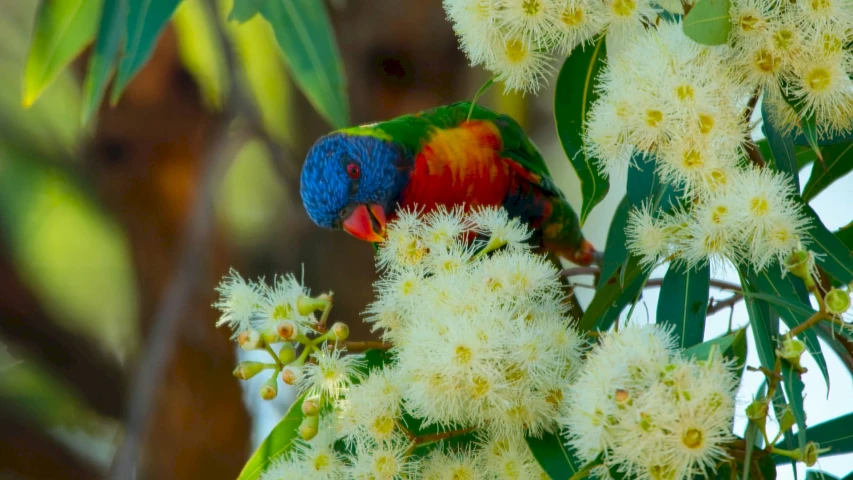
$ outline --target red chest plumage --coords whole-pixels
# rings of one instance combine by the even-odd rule
[[[401,194],[399,201],[402,208],[419,207],[428,211],[440,205],[464,205],[468,207],[480,205],[498,206],[502,204],[513,183],[513,173],[501,157],[502,141],[497,128],[490,123],[481,121],[470,121],[450,129],[437,129],[416,156],[414,168],[409,184]]]

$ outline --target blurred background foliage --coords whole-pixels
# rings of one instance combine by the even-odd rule
[[[114,454],[128,437],[127,419],[138,396],[134,381],[157,339],[155,325],[170,314],[178,323],[169,340],[173,348],[159,376],[145,423],[137,478],[235,478],[264,429],[263,412],[275,419],[287,406],[288,394],[269,404],[245,403],[238,382],[230,376],[236,357],[226,332],[214,329],[213,286],[231,265],[252,277],[293,271],[316,291],[335,291],[337,316],[358,328],[357,317],[371,297],[374,272],[370,247],[344,235],[316,229],[305,216],[298,197],[298,174],[305,152],[318,137],[337,127],[379,120],[471,97],[488,75],[468,68],[439,2],[277,0],[251,3],[264,8],[233,11],[233,0],[0,0],[0,346],[0,478],[99,478],[115,470]],[[547,93],[538,99],[503,95],[496,87],[482,101],[526,123],[529,110],[550,109]],[[205,219],[200,202],[213,205],[212,222],[196,244],[186,245],[191,227]],[[543,138],[554,141],[549,114],[542,121]],[[371,334],[363,328],[352,336],[365,339]],[[169,303],[182,291],[182,303]],[[557,158],[564,174],[569,165]]]

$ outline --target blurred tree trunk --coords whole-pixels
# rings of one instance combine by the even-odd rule
[[[161,39],[151,60],[131,84],[116,107],[102,109],[91,151],[90,169],[104,204],[112,210],[124,228],[131,246],[140,290],[142,332],[146,339],[154,321],[153,314],[176,267],[184,229],[204,167],[205,158],[221,120],[205,110],[194,84],[181,65],[177,55],[174,35],[168,29]],[[231,373],[236,361],[228,331],[213,328],[217,313],[210,307],[218,277],[228,264],[218,241],[212,239],[213,248],[204,254],[206,268],[192,289],[187,314],[181,319],[180,336],[159,388],[142,455],[140,478],[163,479],[206,479],[235,478],[246,459],[250,424],[241,400],[241,389]]]

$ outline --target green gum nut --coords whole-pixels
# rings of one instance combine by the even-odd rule
[[[833,288],[825,295],[825,305],[828,312],[834,315],[840,315],[846,312],[850,308],[851,302],[849,293],[843,290]]]
[[[783,341],[781,350],[777,350],[778,354],[798,369],[801,369],[800,359],[806,348],[804,343],[794,338],[785,338]]]
[[[750,421],[756,424],[763,431],[768,413],[768,399],[758,399],[760,400],[755,400],[746,407],[746,414]]]
[[[299,434],[304,440],[309,441],[317,435],[318,431],[319,420],[319,416],[306,416],[303,420],[299,427]]]
[[[796,421],[794,415],[793,411],[789,405],[786,405],[785,408],[781,414],[779,421],[779,425],[780,431],[785,432],[792,428]]]
[[[789,255],[785,261],[785,268],[792,274],[803,280],[808,288],[812,288],[814,284],[811,273],[814,265],[814,258],[811,252],[803,250],[796,250]]]

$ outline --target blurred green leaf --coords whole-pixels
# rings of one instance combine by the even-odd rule
[[[124,90],[132,79],[150,58],[160,34],[172,16],[181,0],[136,0],[130,2],[127,18],[126,41],[123,54],[120,59],[111,97],[111,103],[116,104]]]
[[[801,125],[804,136],[808,145],[814,152],[817,155],[818,159],[822,159],[821,149],[819,144],[816,120],[813,115],[805,118],[800,118]],[[798,114],[802,115],[800,107],[794,107]]]
[[[605,38],[602,34],[590,47],[574,49],[561,68],[556,84],[554,109],[556,126],[561,143],[580,180],[583,197],[583,202],[580,214],[580,223],[583,224],[591,211],[606,195],[609,189],[609,181],[601,174],[594,159],[588,156],[584,144],[584,127],[587,113],[598,96],[594,86],[599,72],[605,63],[606,55]]]
[[[832,450],[820,456],[824,457],[842,454],[853,453],[853,419],[853,412],[849,414],[839,417],[809,428],[804,432],[806,440],[817,442],[821,448],[830,447]],[[786,457],[780,456],[773,456],[777,464],[786,461]],[[799,448],[803,443],[803,439],[799,438],[799,442],[794,448]]]
[[[745,294],[745,302],[754,338],[759,359],[762,366],[772,370],[775,363],[775,346],[779,329],[779,316],[772,311],[769,304],[765,301],[757,299],[749,295],[753,290],[752,284],[744,279],[743,275],[741,275],[741,281]]]
[[[265,130],[277,141],[284,144],[295,145],[295,139],[292,117],[292,90],[272,28],[262,17],[256,16],[249,21],[239,25],[230,21],[226,26],[233,43],[240,67],[241,80],[245,82],[260,113]],[[222,16],[226,16],[231,2],[227,0],[222,2]]]
[[[846,284],[853,282],[853,255],[850,250],[841,240],[825,227],[820,218],[809,205],[803,204],[804,212],[811,222],[807,230],[810,243],[809,247],[816,252],[816,263],[841,283]]]
[[[757,467],[763,478],[763,480],[775,480],[777,477],[777,472],[776,465],[771,456],[763,456],[757,460]]]
[[[295,82],[321,115],[335,128],[347,127],[350,121],[345,76],[341,58],[335,40],[334,33],[323,3],[312,0],[269,0],[261,9],[262,14],[272,26],[276,38]]]
[[[103,10],[101,16],[94,48],[88,64],[87,74],[85,80],[82,114],[83,123],[87,123],[95,111],[100,105],[104,96],[109,78],[114,70],[114,63],[120,51],[124,35],[128,12],[128,0],[104,0]]]
[[[700,44],[713,46],[725,44],[732,28],[729,13],[730,4],[729,0],[698,0],[685,17],[683,24],[683,30],[686,36]]]
[[[653,202],[655,197],[661,188],[660,182],[655,170],[655,159],[651,156],[636,154],[632,160],[634,164],[629,168],[627,177],[626,194],[632,206],[638,207],[645,202]]]
[[[254,17],[260,10],[267,0],[235,0],[234,5],[228,18],[228,20],[242,23],[247,21]]]
[[[305,397],[304,393],[295,400],[284,417],[279,422],[248,460],[240,474],[237,480],[253,480],[258,478],[264,470],[273,461],[290,450],[295,439],[299,438],[298,428],[304,417],[301,407]]]
[[[628,258],[627,241],[625,230],[631,205],[627,196],[622,199],[617,207],[610,225],[607,236],[598,283],[598,288],[601,288],[621,266],[625,264]]]
[[[692,269],[671,263],[664,277],[661,287],[656,316],[657,323],[664,326],[672,326],[672,331],[675,336],[677,344],[682,348],[688,348],[701,343],[704,335],[705,321],[709,298],[710,264]]]
[[[39,9],[24,76],[23,101],[24,106],[32,105],[63,68],[68,65],[93,38],[103,0],[43,0]]]
[[[809,202],[821,192],[836,180],[849,173],[853,168],[853,142],[823,146],[822,151],[824,162],[818,162],[814,164],[810,177],[803,189],[802,197],[805,202]]]
[[[562,438],[558,435],[550,433],[544,433],[541,438],[526,436],[527,443],[536,460],[551,479],[567,479],[571,477],[583,467],[583,462],[576,458],[569,448],[564,445]]]
[[[762,116],[764,120],[762,129],[766,137],[776,169],[785,173],[791,178],[798,193],[800,191],[799,174],[799,167],[792,136],[790,135],[783,135],[781,131],[772,124],[770,117],[766,112],[766,105],[762,105]]]
[[[135,279],[125,239],[119,227],[99,211],[89,198],[56,169],[47,167],[32,157],[6,150],[0,147],[0,227],[22,279],[32,290],[51,317],[68,328],[82,333],[110,351],[122,355],[130,354],[137,343],[138,336],[136,320],[137,306]]]
[[[224,47],[217,32],[217,26],[218,16],[211,12],[207,3],[201,0],[185,0],[177,9],[173,18],[173,23],[177,38],[179,54],[184,65],[196,81],[200,88],[202,96],[206,104],[216,109],[221,108],[229,80],[223,52]]]
[[[753,422],[749,420],[745,434],[745,450],[743,466],[743,480],[749,480],[752,463],[752,456],[754,451],[756,439],[758,438],[759,434],[758,426]]]

